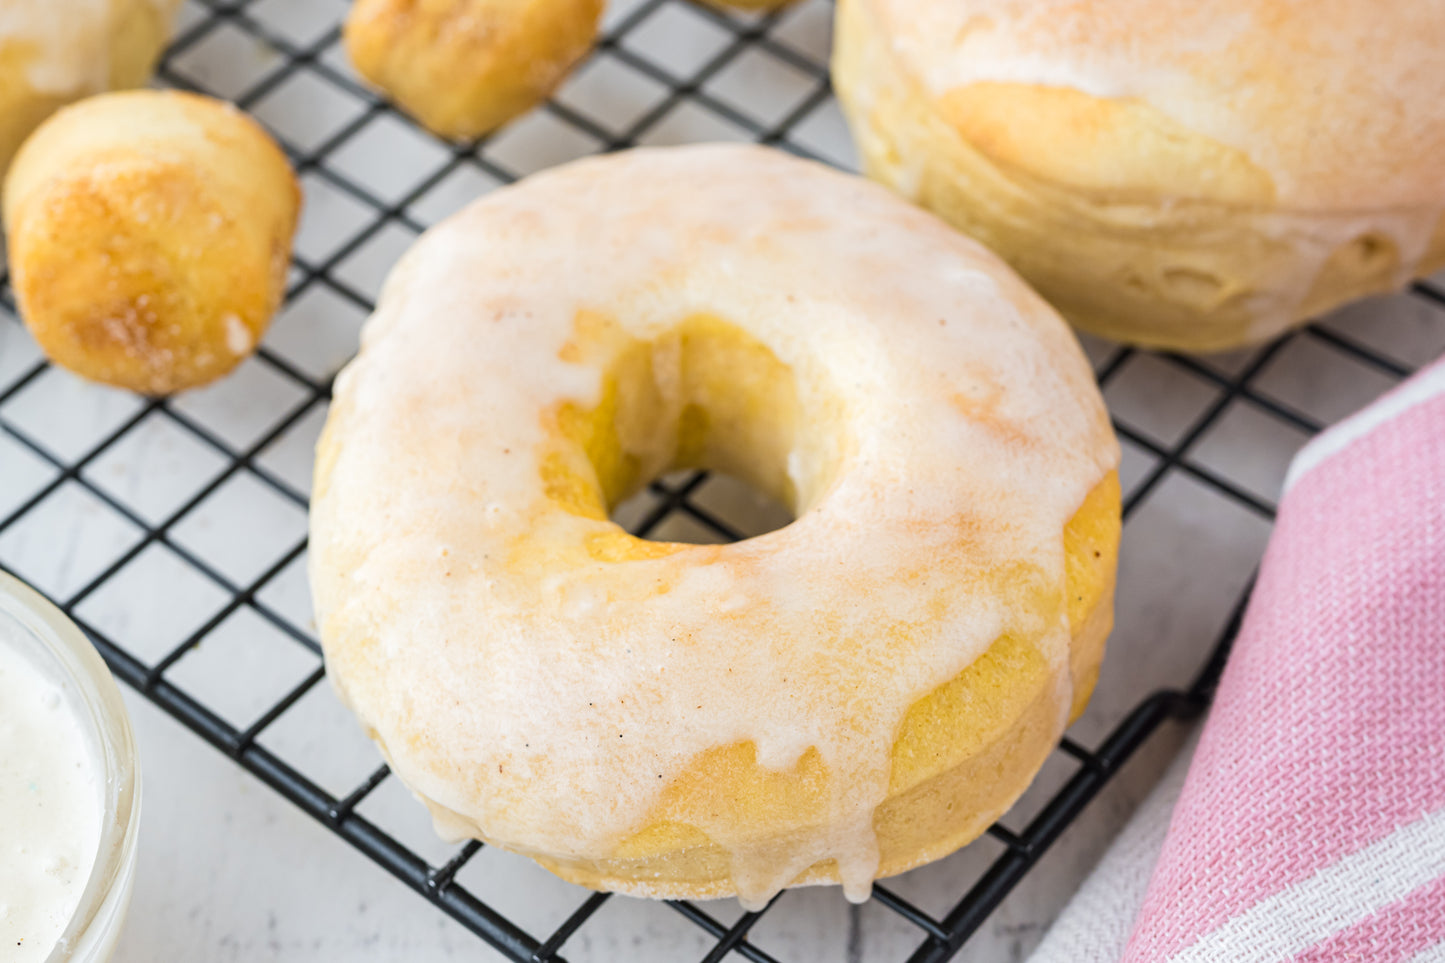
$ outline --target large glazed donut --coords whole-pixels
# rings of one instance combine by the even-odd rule
[[[1352,298],[1400,286],[1445,264],[1445,2],[1410,0],[841,0],[833,70],[835,82],[868,172],[994,248],[1076,325],[1114,338],[1188,350],[1222,349],[1261,340]]]
[[[341,374],[318,454],[311,527],[312,584],[331,678],[404,780],[428,805],[445,836],[474,836],[531,856],[567,880],[658,898],[740,895],[752,905],[790,884],[840,880],[855,898],[875,879],[947,854],[978,834],[1019,795],[1093,685],[1110,621],[1119,514],[1116,443],[1086,362],[1062,320],[995,258],[936,219],[869,183],[760,147],[714,146],[624,153],[575,163],[493,194],[425,235],[390,277],[357,359]],[[608,520],[608,508],[660,473],[680,465],[719,469],[791,504],[797,520],[769,534],[724,546],[639,541]]]
[[[57,109],[86,95],[144,84],[169,36],[172,17],[181,0],[3,0],[0,4],[0,174],[30,132]]]

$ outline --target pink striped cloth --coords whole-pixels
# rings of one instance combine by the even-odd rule
[[[1213,963],[1359,961],[1374,963],[1445,963],[1445,362],[1440,362],[1312,442],[1296,458],[1242,630],[1180,791],[1166,781],[1096,870],[1034,957],[1035,963]]]

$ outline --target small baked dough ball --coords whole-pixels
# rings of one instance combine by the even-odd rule
[[[1079,0],[841,0],[833,74],[867,171],[994,248],[1080,328],[1122,340],[1186,350],[1224,349],[1266,339],[1347,300],[1392,289],[1445,265],[1445,3],[1377,0]]]
[[[541,102],[587,52],[595,36],[603,0],[356,0],[345,23],[344,37],[351,60],[359,73],[435,134],[463,141],[486,134]]]
[[[103,95],[62,110],[43,125],[22,148],[5,182],[4,208],[13,284],[23,319],[49,358],[86,378],[159,396],[206,383],[224,375],[254,350],[280,301],[301,196],[285,156],[259,125],[227,103],[178,92],[138,91]]]
[[[25,138],[53,111],[81,97],[114,89],[139,86],[149,78],[156,59],[169,36],[172,17],[181,0],[0,0],[0,173],[7,166]]]

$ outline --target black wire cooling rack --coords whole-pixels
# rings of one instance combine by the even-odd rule
[[[88,632],[117,676],[494,947],[517,961],[560,960],[569,940],[612,896],[576,890],[576,907],[551,931],[530,932],[455,879],[483,847],[475,841],[432,863],[357,811],[389,775],[384,766],[337,795],[263,745],[260,737],[324,680],[319,666],[243,726],[172,680],[171,671],[234,614],[244,609],[314,653],[314,633],[267,598],[267,587],[305,555],[304,536],[241,577],[177,535],[196,508],[237,478],[256,483],[304,513],[305,487],[269,462],[265,454],[285,433],[325,410],[333,371],[299,362],[267,340],[256,361],[295,398],[282,418],[240,441],[176,401],[146,399],[86,444],[58,451],[43,429],[14,415],[10,403],[35,387],[52,369],[37,355],[0,382],[0,437],[47,478],[0,517],[0,561],[25,579],[27,571],[6,558],[7,533],[25,526],[46,537],[48,499],[76,486],[136,529],[136,540],[81,584],[47,593]],[[228,97],[273,125],[308,188],[308,204],[322,191],[341,200],[345,215],[331,218],[325,243],[299,244],[288,292],[289,304],[320,288],[362,313],[370,311],[376,271],[353,269],[357,254],[392,233],[404,240],[426,228],[416,204],[459,175],[482,186],[510,182],[549,158],[431,140],[424,154],[364,140],[382,122],[409,132],[415,145],[424,135],[358,84],[339,53],[340,0],[192,0],[159,73],[162,83]],[[826,69],[826,32],[799,26],[800,18],[826,18],[826,5],[763,16],[733,15],[679,0],[639,0],[610,12],[600,44],[584,70],[625,70],[632,79],[607,105],[564,93],[535,115],[565,132],[566,152],[585,153],[678,139],[750,139],[846,165],[848,158],[828,145],[826,133],[839,134]],[[1268,524],[1275,512],[1270,497],[1197,456],[1202,442],[1240,405],[1303,438],[1320,430],[1325,420],[1256,385],[1257,377],[1300,340],[1344,358],[1385,387],[1415,366],[1335,327],[1315,326],[1229,364],[1089,344],[1105,393],[1131,365],[1146,358],[1156,371],[1211,393],[1206,404],[1166,437],[1116,418],[1119,436],[1146,464],[1125,490],[1126,536],[1140,506],[1169,478],[1182,475]],[[947,960],[955,954],[1127,761],[1168,719],[1196,716],[1208,704],[1245,604],[1246,587],[1196,676],[1147,695],[1092,749],[1066,737],[1054,755],[1073,768],[1022,830],[989,829],[1003,851],[943,912],[925,912],[886,882],[874,888],[873,902],[913,929],[912,963]],[[168,651],[144,654],[87,618],[85,604],[139,556],[159,545],[224,593],[224,603]],[[205,484],[158,510],[141,508],[96,481],[94,469],[133,428],[157,418],[217,455],[217,472]],[[632,528],[640,536],[679,516],[725,540],[740,534],[696,498],[706,476],[696,474],[653,484],[654,505]],[[691,901],[666,904],[708,936],[707,962],[737,955],[757,963],[782,962],[749,936],[763,913],[728,918]],[[266,110],[280,96],[304,97],[308,105],[343,96],[356,109],[343,119],[277,123]],[[0,348],[19,339],[8,285],[0,294],[9,319],[0,321]],[[1440,288],[1421,283],[1410,296],[1445,307]],[[668,17],[688,19],[687,31],[660,34],[657,24]],[[787,97],[758,100],[758,90],[786,90]],[[337,158],[361,156],[361,176]],[[368,177],[383,167],[393,179]],[[507,156],[531,157],[513,166]]]

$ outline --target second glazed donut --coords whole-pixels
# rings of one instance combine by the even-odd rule
[[[1445,3],[1408,0],[1220,0],[1203,4],[1186,0],[841,0],[836,33],[834,82],[869,174],[925,205],[997,251],[1076,325],[1107,337],[1176,349],[1215,350],[1260,341],[1350,299],[1393,288],[1445,266],[1445,30]]]

